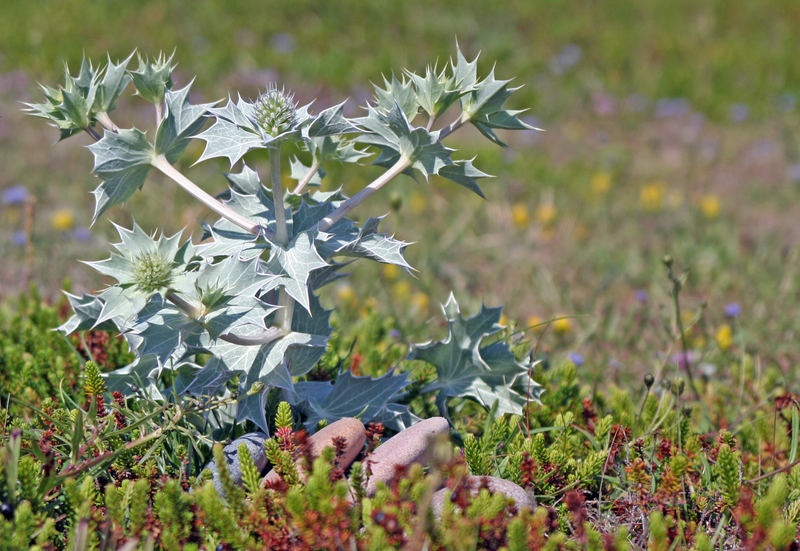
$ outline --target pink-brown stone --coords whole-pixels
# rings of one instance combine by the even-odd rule
[[[346,445],[343,452],[338,459],[339,464],[343,469],[350,465],[363,447],[366,439],[366,431],[364,425],[356,418],[343,418],[325,427],[308,438],[308,443],[313,457],[318,457],[326,447],[333,447],[334,438],[341,437],[345,439]],[[272,468],[262,481],[262,485],[278,480],[280,475]],[[298,472],[303,480],[307,477],[303,469],[298,462]]]
[[[367,480],[366,492],[367,496],[374,496],[378,482],[390,483],[396,475],[397,467],[408,467],[415,463],[424,464],[429,459],[430,441],[437,436],[449,433],[449,423],[442,417],[434,417],[422,421],[402,431],[379,446],[368,458],[372,475]]]
[[[481,488],[486,487],[491,494],[502,494],[509,498],[513,499],[518,510],[525,508],[534,508],[535,504],[534,502],[523,488],[511,481],[500,478],[489,476],[467,476],[465,482],[468,486],[473,497],[477,496]],[[433,493],[431,506],[436,518],[440,518],[442,514],[444,502],[451,490],[447,488],[443,488]]]

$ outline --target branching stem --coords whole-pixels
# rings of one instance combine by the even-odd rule
[[[261,229],[260,225],[246,217],[234,211],[203,190],[179,171],[162,155],[155,155],[151,161],[151,165],[174,181],[185,190],[211,210],[217,214],[227,219],[234,224],[251,233],[257,235]]]
[[[292,192],[295,195],[300,195],[304,189],[310,181],[319,168],[319,162],[315,159],[308,171]]]
[[[222,334],[219,338],[229,343],[246,346],[258,346],[270,343],[286,335],[286,331],[282,328],[273,326],[268,328],[256,335],[251,335],[245,336],[228,333]],[[203,314],[202,310],[185,299],[175,292],[167,292],[166,299],[186,314],[193,319],[197,320],[201,318]]]
[[[401,155],[400,159],[385,172],[364,188],[319,222],[318,227],[319,231],[326,231],[347,214],[379,190],[390,181],[411,166],[411,160]]]
[[[107,113],[103,112],[96,113],[96,120],[106,129],[113,132],[118,132],[119,128],[111,119]]]

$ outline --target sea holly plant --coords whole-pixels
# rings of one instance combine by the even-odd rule
[[[190,103],[191,83],[179,89],[173,85],[173,56],[138,57],[138,68],[129,67],[133,56],[98,67],[84,59],[77,77],[66,70],[65,83],[57,89],[43,86],[44,102],[27,104],[30,114],[50,120],[64,139],[82,131],[92,137],[93,172],[101,182],[94,191],[94,221],[141,189],[152,171],[161,172],[212,211],[217,219],[203,223],[203,239],[194,243],[180,232],[170,236],[148,232],[135,223],[131,228],[116,226],[120,238],[109,258],[87,264],[116,282],[97,294],[67,295],[74,313],[60,328],[65,333],[94,329],[120,331],[137,357],[133,363],[107,375],[109,390],[145,392],[150,397],[165,398],[167,393],[238,396],[232,418],[239,422],[249,420],[266,432],[265,406],[269,392],[277,392],[303,414],[308,428],[348,415],[400,429],[417,420],[404,402],[409,373],[393,370],[378,379],[342,372],[333,383],[307,380],[306,376],[323,355],[331,333],[330,314],[320,303],[321,288],[344,276],[340,270],[355,256],[412,269],[403,256],[407,243],[379,231],[380,217],[370,217],[360,224],[346,217],[363,202],[402,174],[427,182],[433,175],[452,180],[483,197],[478,181],[488,176],[443,142],[464,125],[472,125],[493,142],[501,144],[495,129],[531,129],[517,111],[504,108],[515,88],[491,74],[479,79],[476,58],[469,62],[458,49],[456,58],[441,68],[385,78],[361,117],[346,118],[343,103],[315,111],[310,104],[300,106],[290,91],[271,83],[254,100],[230,96],[223,101],[197,104]],[[439,377],[421,390],[432,393],[444,415],[449,397],[469,397],[502,413],[520,413],[528,400],[537,399],[541,388],[530,378],[532,366],[517,361],[505,343],[485,341],[499,330],[500,309],[483,309],[472,318],[463,319],[453,296],[444,307],[451,333],[445,342],[414,347],[409,357],[434,364]],[[208,193],[175,167],[177,161],[195,138],[205,143],[197,162],[223,158],[230,166],[223,189]],[[369,157],[383,172],[350,198],[325,179],[324,167],[332,163],[361,164]],[[118,126],[110,116],[119,98],[132,86],[136,94],[155,106],[155,129],[150,132]],[[242,159],[254,149],[268,153],[268,167],[251,166]],[[290,181],[282,181],[282,163],[289,161]],[[289,149],[300,152],[299,157],[283,158]]]

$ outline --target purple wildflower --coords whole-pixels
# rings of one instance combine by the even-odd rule
[[[662,98],[657,101],[655,107],[655,116],[659,118],[673,118],[685,116],[690,112],[690,104],[688,100],[684,98]]]
[[[697,351],[690,350],[686,354],[682,353],[674,354],[670,357],[670,362],[678,365],[682,369],[686,369],[690,363],[693,363],[699,359]]]
[[[293,36],[287,33],[279,33],[272,38],[271,43],[272,48],[279,52],[284,53],[288,53],[292,52],[295,48],[295,40]]]
[[[742,103],[736,103],[731,105],[729,109],[729,117],[732,122],[738,123],[742,123],[748,119],[750,113],[749,108],[746,104]]]
[[[401,331],[397,329],[391,329],[388,334],[391,338],[395,339],[399,339],[403,336],[402,335]]]
[[[741,307],[739,303],[735,302],[731,302],[724,307],[724,313],[726,317],[733,318],[738,317],[741,313]]]
[[[91,240],[92,235],[89,229],[85,227],[77,227],[73,232],[73,237],[78,241],[83,242],[87,242]]]
[[[3,190],[2,197],[2,201],[4,205],[14,205],[23,203],[28,199],[29,195],[28,189],[21,185],[14,185]]]
[[[550,67],[553,73],[560,75],[564,74],[572,67],[579,62],[582,57],[582,51],[579,45],[569,44],[552,57],[550,61]]]
[[[616,109],[616,104],[614,98],[602,92],[597,92],[592,97],[592,104],[595,114],[599,116],[608,116],[613,115]]]
[[[583,356],[579,353],[575,352],[569,354],[568,358],[574,365],[579,367],[579,366],[583,365],[585,361]]]
[[[639,289],[637,290],[636,290],[634,295],[637,302],[644,304],[648,301],[649,295],[647,290],[643,289]]]
[[[27,243],[28,237],[26,232],[21,230],[16,230],[12,235],[11,240],[14,245],[21,246],[25,245]]]

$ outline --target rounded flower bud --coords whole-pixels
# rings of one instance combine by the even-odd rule
[[[297,104],[294,100],[294,95],[271,85],[268,90],[261,94],[255,102],[254,122],[265,134],[274,138],[292,129],[295,123],[295,116]]]
[[[160,256],[159,254],[153,252],[138,257],[133,263],[133,279],[137,288],[144,293],[152,293],[169,286],[172,279],[172,265],[170,261]]]

